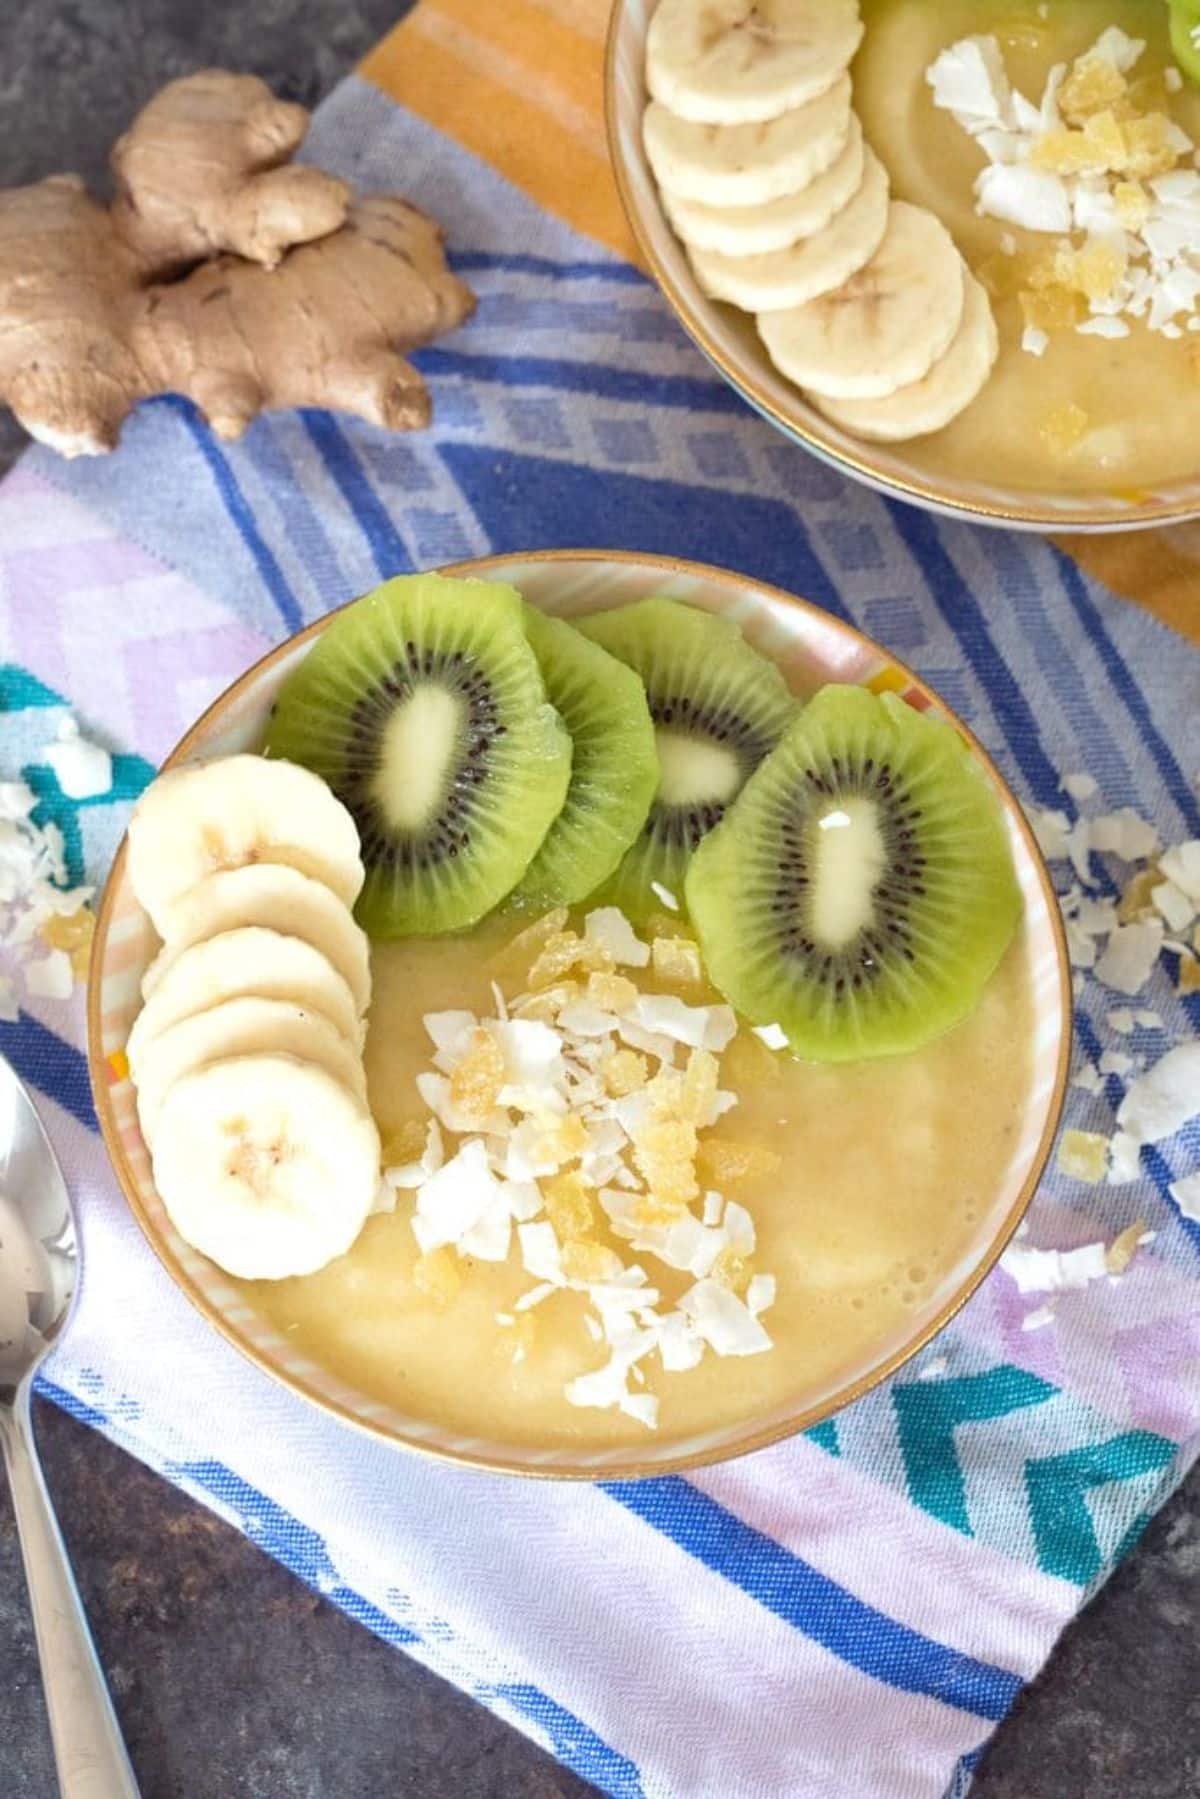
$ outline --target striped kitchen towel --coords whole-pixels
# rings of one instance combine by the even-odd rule
[[[385,575],[494,550],[586,544],[678,553],[729,565],[800,592],[883,640],[967,717],[1026,801],[1073,810],[1059,771],[1090,769],[1108,807],[1130,805],[1156,821],[1165,842],[1196,834],[1200,651],[1166,625],[1183,591],[1175,574],[1152,597],[1161,617],[1116,595],[1147,552],[1118,547],[1101,586],[1093,552],[932,519],[853,486],[774,433],[713,376],[630,260],[607,176],[599,117],[600,0],[427,0],[320,112],[309,152],[363,187],[404,188],[446,223],[454,261],[481,296],[475,320],[418,357],[435,397],[435,427],[400,438],[318,411],[259,419],[237,447],[217,444],[186,405],[169,398],[142,407],[113,456],[69,465],[34,449],[0,489],[0,778],[26,777],[62,834],[71,878],[102,879],[134,795],[197,712],[271,643]],[[1031,1214],[1031,1241],[1066,1248],[1145,1219],[1156,1234],[1123,1278],[1064,1295],[1044,1329],[1021,1329],[1037,1304],[1001,1269],[916,1365],[806,1437],[689,1478],[589,1487],[507,1481],[401,1456],[307,1409],[216,1339],[157,1267],[108,1172],[87,1091],[80,1002],[38,998],[0,1029],[0,1048],[35,1087],[82,1207],[88,1272],[76,1328],[49,1368],[51,1395],[218,1511],[346,1611],[519,1725],[604,1791],[628,1799],[929,1799],[964,1790],[982,1742],[1192,1460],[1200,1443],[1200,1226],[1183,1215],[1169,1188],[1196,1167],[1200,1140],[1186,1135],[1145,1154],[1137,1181],[1089,1188],[1051,1172]],[[61,792],[44,752],[66,710],[116,751],[112,792],[80,803]],[[1163,1022],[1132,1041],[1147,1056],[1196,1028],[1198,999],[1177,1000],[1166,957],[1142,1000]],[[1089,981],[1077,1000],[1079,1057],[1099,1071],[1113,998]],[[1122,1077],[1107,1071],[1070,1095],[1071,1122],[1109,1131]],[[1188,544],[1151,548],[1175,572]]]

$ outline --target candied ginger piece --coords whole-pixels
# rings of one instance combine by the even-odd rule
[[[638,1197],[630,1213],[631,1220],[640,1230],[651,1230],[670,1226],[688,1214],[687,1204],[680,1202],[669,1203],[657,1194],[648,1194]]]
[[[66,951],[70,956],[72,971],[78,980],[87,976],[95,927],[95,914],[84,904],[72,913],[53,913],[39,926],[39,934],[48,948]]]
[[[586,972],[612,971],[614,962],[611,951],[602,943],[582,938],[572,931],[561,931],[549,935],[530,969],[528,978],[531,987],[535,989],[550,986],[576,967]]]
[[[1126,272],[1128,260],[1123,250],[1113,243],[1098,238],[1090,240],[1074,256],[1074,283],[1089,301],[1107,300],[1115,291]]]
[[[561,1242],[582,1238],[592,1229],[595,1222],[595,1212],[592,1198],[579,1173],[575,1171],[567,1171],[542,1179],[541,1186],[545,1213]]]
[[[1109,166],[1106,153],[1082,131],[1064,127],[1049,131],[1033,141],[1029,151],[1028,162],[1031,167],[1060,175],[1071,175],[1089,172],[1101,172]],[[1118,149],[1120,156],[1124,155],[1124,141],[1119,139]]]
[[[683,985],[700,984],[703,976],[699,947],[692,939],[680,936],[663,935],[654,937],[651,947],[653,973],[665,982]]]
[[[420,1161],[425,1149],[427,1129],[426,1123],[416,1120],[408,1120],[384,1136],[381,1149],[381,1166],[386,1169]]]
[[[1060,1140],[1057,1157],[1057,1165],[1064,1174],[1093,1185],[1103,1179],[1108,1165],[1109,1139],[1101,1135],[1077,1130],[1066,1130]]]
[[[710,1138],[700,1144],[697,1155],[698,1170],[707,1184],[720,1188],[729,1183],[762,1177],[777,1172],[783,1163],[779,1152],[758,1144],[730,1139]]]
[[[524,969],[532,958],[550,938],[564,933],[568,919],[567,908],[559,907],[545,914],[516,935],[491,958],[490,966],[504,968],[515,966]]]
[[[1065,454],[1075,447],[1086,434],[1090,422],[1088,413],[1075,403],[1068,403],[1055,408],[1045,415],[1039,427],[1040,434],[1049,449],[1056,453]]]
[[[447,1246],[441,1246],[418,1257],[413,1267],[413,1285],[438,1306],[448,1305],[457,1295],[462,1285],[462,1272],[454,1252]]]
[[[730,1246],[722,1250],[716,1258],[710,1271],[710,1277],[733,1292],[739,1294],[744,1293],[754,1274],[754,1265],[751,1257]]]
[[[673,1118],[650,1118],[638,1132],[634,1147],[634,1164],[656,1197],[669,1204],[673,1202],[689,1203],[699,1191],[694,1165],[697,1149],[696,1126],[684,1120]]]
[[[1154,888],[1163,879],[1156,862],[1135,875],[1126,888],[1118,905],[1117,920],[1123,924],[1146,921],[1154,918],[1156,911],[1151,895]]]
[[[718,1088],[718,1062],[714,1055],[702,1049],[693,1049],[682,1079],[679,1106],[681,1116],[694,1125],[701,1125],[708,1116]]]
[[[466,1050],[454,1068],[449,1081],[449,1103],[464,1115],[481,1121],[487,1118],[496,1105],[499,1094],[506,1081],[506,1064],[502,1049],[493,1034],[484,1027],[477,1027],[473,1032]]]
[[[513,1017],[545,1023],[554,1023],[562,1008],[581,997],[583,990],[580,982],[568,980],[556,983],[537,992],[526,995],[511,1007]]]
[[[1190,951],[1180,956],[1176,991],[1181,997],[1193,993],[1200,992],[1200,959]]]
[[[599,1065],[599,1073],[608,1094],[613,1097],[622,1097],[646,1087],[649,1066],[645,1057],[631,1048],[620,1048],[607,1055]]]
[[[1127,229],[1134,232],[1139,231],[1149,218],[1151,210],[1151,199],[1138,181],[1128,180],[1116,183],[1113,189],[1113,199],[1119,221]]]
[[[1138,1218],[1115,1238],[1106,1251],[1105,1258],[1108,1271],[1111,1275],[1118,1276],[1124,1273],[1134,1258],[1147,1230],[1147,1219]]]
[[[587,999],[607,1011],[620,1014],[631,1010],[638,997],[638,990],[633,981],[621,975],[604,971],[589,974],[587,989]]]
[[[1042,287],[1021,290],[1018,297],[1025,325],[1030,328],[1047,332],[1071,329],[1084,317],[1079,294],[1069,285],[1056,283]]]
[[[1113,108],[1127,96],[1128,86],[1124,75],[1113,63],[1092,51],[1078,57],[1058,91],[1059,112],[1070,124],[1081,124],[1094,114],[1108,108]]]
[[[617,1279],[624,1265],[614,1250],[594,1240],[583,1239],[566,1242],[562,1249],[562,1268],[567,1280],[586,1285]]]
[[[1121,167],[1133,177],[1143,178],[1165,173],[1174,168],[1179,156],[1170,118],[1161,112],[1139,117],[1117,126],[1123,140],[1124,162],[1110,166]]]

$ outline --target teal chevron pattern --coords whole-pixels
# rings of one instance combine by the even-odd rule
[[[1159,1473],[1170,1465],[1177,1451],[1174,1444],[1150,1431],[1134,1430],[1065,1454],[1028,1461],[1025,1471],[1025,1480],[1039,1563],[1045,1571],[1087,1586],[1103,1571],[1107,1558],[1098,1540],[1085,1497],[1090,1490],[1113,1483],[1130,1481],[1140,1476]],[[1115,1553],[1116,1559],[1131,1548],[1147,1519],[1140,1514],[1128,1529]]]
[[[971,1537],[977,1534],[978,1493],[972,1498],[970,1480],[969,1426],[1009,1421],[1001,1438],[989,1433],[989,1452],[995,1461],[1001,1442],[1022,1483],[1027,1516],[1019,1525],[1041,1570],[1086,1587],[1133,1546],[1148,1517],[1142,1505],[1172,1463],[1178,1447],[1169,1439],[1147,1430],[1092,1436],[1100,1422],[1050,1383],[1009,1363],[986,1369],[939,1380],[896,1384],[890,1397],[906,1488],[913,1502],[951,1528]],[[1108,1507],[1110,1540],[1101,1541],[1087,1497],[1094,1490],[1123,1484],[1130,1488],[1127,1500]],[[1076,1437],[1075,1446],[1037,1454],[1049,1442],[1062,1441],[1064,1431]],[[1020,1414],[1030,1413],[1029,1427],[1022,1427]]]
[[[953,1437],[958,1426],[993,1420],[1052,1398],[1058,1389],[1018,1367],[1002,1364],[985,1372],[936,1381],[896,1385],[892,1393],[910,1497],[925,1510],[966,1535],[973,1534],[969,1516],[965,1480]]]
[[[40,759],[47,744],[56,738],[59,724],[54,710],[71,711],[68,701],[18,664],[4,664],[0,666],[0,758],[5,768],[18,770],[39,801],[32,816],[38,825],[55,824],[62,833],[68,884],[74,886],[95,881],[103,875],[124,829],[128,808],[156,773],[152,764],[140,756],[114,751],[112,785],[106,794],[78,800],[65,796],[50,765]]]
[[[106,794],[81,800],[72,799],[63,794],[53,770],[47,765],[32,762],[22,767],[22,776],[39,799],[33,817],[38,825],[54,822],[62,832],[69,885],[79,885],[85,881],[87,865],[80,814],[91,809],[134,801],[154,777],[154,767],[139,756],[114,753],[112,786]]]

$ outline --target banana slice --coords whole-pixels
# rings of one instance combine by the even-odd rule
[[[320,1067],[351,1092],[362,1105],[367,1104],[367,1086],[362,1059],[348,1041],[323,1015],[287,1001],[243,996],[185,1018],[161,1031],[154,1039],[153,1054],[143,1059],[137,1103],[144,1138],[153,1144],[158,1116],[167,1091],[184,1075],[212,1062],[252,1054],[285,1054]]]
[[[646,32],[646,81],[651,95],[684,119],[725,125],[768,120],[825,92],[849,65],[863,34],[857,0],[661,0]]]
[[[988,296],[981,284],[968,274],[962,322],[949,347],[920,381],[898,388],[894,393],[881,399],[836,401],[813,395],[816,406],[836,423],[860,437],[882,441],[899,441],[941,430],[974,400],[989,376],[998,354],[998,333]]]
[[[887,227],[889,211],[889,182],[884,166],[869,148],[865,153],[863,182],[855,196],[821,231],[786,248],[754,256],[733,257],[694,248],[689,255],[701,288],[712,297],[727,301],[749,312],[763,313],[801,306],[835,289],[839,289],[876,254]]]
[[[921,379],[948,347],[960,325],[964,306],[964,262],[945,228],[926,208],[892,201],[885,235],[875,255],[842,286],[802,306],[760,314],[758,331],[773,362],[783,375],[816,394],[837,399],[881,398]]]
[[[656,101],[647,107],[643,122],[644,146],[658,183],[676,195],[714,205],[755,206],[803,188],[831,166],[845,147],[851,120],[851,82],[845,73],[822,95],[768,122],[727,126],[700,124],[680,118]]]
[[[863,133],[856,115],[852,114],[845,147],[827,170],[801,189],[756,206],[718,207],[672,194],[666,187],[660,190],[663,206],[678,236],[691,248],[740,257],[764,254],[785,248],[822,230],[853,198],[862,184],[865,166]]]
[[[365,1013],[371,997],[369,942],[347,907],[326,885],[283,864],[255,863],[239,868],[221,870],[203,879],[171,905],[166,919],[167,943],[146,972],[141,987],[147,999],[182,952],[195,943],[244,925],[264,926],[308,942],[326,956],[351,987],[358,1012]]]
[[[356,1049],[361,1046],[363,1032],[351,988],[324,955],[302,939],[257,926],[245,926],[195,944],[182,952],[164,975],[132,1027],[126,1050],[135,1084],[144,1086],[147,1062],[159,1034],[181,1020],[236,998],[255,996],[288,1001],[323,1015]]]
[[[245,1279],[278,1279],[312,1273],[351,1248],[377,1196],[380,1148],[376,1127],[363,1105],[326,1071],[283,1054],[233,1057],[182,1076],[168,1091],[161,1106],[152,1161],[155,1185],[175,1228],[185,1240],[232,1275]]]
[[[298,869],[331,888],[349,906],[356,900],[364,879],[357,828],[350,814],[320,778],[295,764],[243,754],[173,770],[159,776],[140,798],[130,823],[128,837],[129,873],[135,893],[161,936],[167,937],[171,906],[210,873],[258,862],[281,863]]]

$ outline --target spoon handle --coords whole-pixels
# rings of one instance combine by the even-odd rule
[[[9,1477],[36,1632],[60,1790],[62,1799],[138,1799],[138,1790],[33,1443],[27,1387],[21,1387],[12,1410],[0,1406],[0,1441]]]

